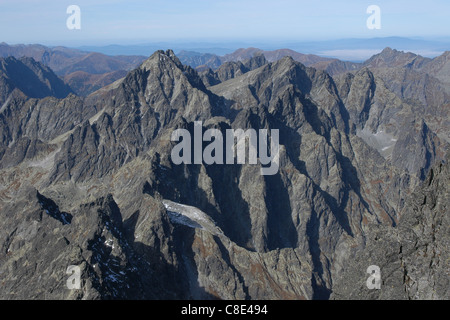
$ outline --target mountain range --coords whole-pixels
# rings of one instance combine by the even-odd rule
[[[380,51],[386,47],[391,47],[403,51],[412,51],[427,56],[433,57],[438,55],[448,49],[450,41],[448,37],[433,38],[407,37],[392,36],[388,37],[358,38],[348,38],[328,40],[314,40],[292,41],[277,39],[279,40],[269,40],[251,41],[247,40],[237,41],[206,41],[184,40],[134,44],[94,45],[77,47],[78,50],[93,52],[100,52],[107,55],[142,55],[146,56],[159,49],[164,49],[171,48],[177,53],[183,50],[192,52],[213,54],[221,56],[232,53],[238,48],[254,47],[269,51],[274,51],[280,48],[289,48],[295,51],[357,62],[361,62],[367,59],[372,55]]]
[[[25,57],[33,58],[37,62],[39,62],[50,68],[70,86],[74,92],[83,96],[88,94],[123,77],[129,71],[147,58],[143,56],[109,56],[95,52],[86,52],[74,49],[63,47],[54,47],[50,48],[42,45],[9,45],[5,43],[0,43],[0,57],[14,57],[18,59]]]
[[[244,49],[222,56],[158,50],[149,57],[114,57],[55,48],[34,53],[34,47],[17,47],[31,52],[32,58],[5,57],[0,62],[0,270],[2,299],[396,299],[449,299],[448,228],[449,73],[450,63],[448,51],[433,59],[388,48],[362,63],[347,62],[283,50]],[[196,121],[202,121],[203,129],[279,130],[279,171],[274,175],[260,175],[261,164],[175,164],[171,159],[173,131],[182,128],[194,135]],[[369,264],[381,267],[381,289],[373,291],[365,286]],[[80,267],[81,288],[72,290],[67,289],[67,266]],[[101,82],[96,82],[92,76],[121,71]],[[77,87],[57,76],[64,74],[79,81]],[[98,89],[87,88],[86,83],[97,83]]]

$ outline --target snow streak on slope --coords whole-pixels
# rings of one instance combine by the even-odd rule
[[[163,200],[162,202],[166,209],[169,215],[170,220],[174,223],[181,224],[192,228],[196,228],[206,230],[214,234],[219,235],[223,235],[222,231],[208,215],[199,209],[195,207],[181,204],[168,200]]]

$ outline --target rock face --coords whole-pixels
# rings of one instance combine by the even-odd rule
[[[242,62],[240,61],[235,62],[233,61],[222,64],[218,69],[214,71],[208,68],[207,70],[200,73],[202,80],[207,87],[212,86],[239,76],[245,73],[258,68],[268,63],[264,56],[256,54],[256,55]]]
[[[432,168],[423,184],[409,198],[401,214],[401,218],[396,228],[376,225],[372,226],[367,234],[367,243],[364,249],[356,254],[355,258],[351,260],[341,277],[335,280],[332,298],[337,299],[446,299],[450,296],[449,269],[450,221],[449,217],[450,181],[450,166],[448,162],[437,165]],[[381,273],[381,288],[369,290],[366,286],[366,280],[369,276],[365,271],[369,265],[378,265]]]
[[[158,51],[121,79],[83,98],[70,94],[61,100],[55,97],[33,98],[16,89],[9,93],[0,111],[0,298],[111,299],[324,299],[348,294],[338,282],[348,276],[349,264],[367,249],[375,227],[398,231],[412,205],[404,200],[423,181],[432,164],[444,160],[447,144],[416,111],[415,106],[396,94],[369,67],[333,79],[327,72],[304,66],[288,56],[269,63],[262,55],[243,62],[226,63],[218,70],[199,75],[192,67],[183,65],[171,50]],[[194,121],[202,121],[202,131],[215,128],[224,133],[228,129],[279,130],[279,170],[273,175],[261,175],[261,164],[240,163],[230,164],[175,164],[170,157],[175,143],[170,139],[175,129],[184,129],[195,135]],[[412,267],[407,271],[411,278],[411,297],[448,298],[448,291],[429,296],[435,273],[427,278],[428,284],[416,277],[421,269]],[[76,266],[80,272],[80,289],[68,289],[68,266]],[[446,244],[423,237],[432,250],[445,250]],[[424,234],[437,233],[436,224],[427,219]],[[445,260],[433,260],[437,268],[448,270]],[[431,178],[430,185],[446,183],[442,178]],[[431,190],[426,201],[435,199]],[[425,272],[435,272],[429,267],[423,267]],[[392,230],[382,234],[389,238]],[[404,244],[404,250],[414,250]]]
[[[210,54],[208,53],[202,54],[195,52],[181,50],[177,55],[177,56],[183,64],[188,65],[196,69],[207,68],[215,69],[219,68],[222,63],[222,59],[218,56],[214,54]]]
[[[363,63],[363,67],[369,68],[374,75],[381,79],[386,87],[398,97],[412,106],[414,114],[422,114],[422,118],[426,121],[428,126],[442,139],[448,142],[450,141],[447,128],[450,126],[448,105],[450,102],[450,82],[447,77],[449,65],[448,52],[433,59],[423,57],[409,52],[407,53],[390,48],[386,48],[380,53]]]
[[[31,58],[24,57],[18,60],[13,57],[9,57],[5,59],[0,58],[0,79],[1,89],[0,104],[3,104],[7,100],[10,93],[17,88],[29,97],[34,98],[42,98],[48,96],[53,96],[59,98],[63,98],[72,92],[71,88],[65,84],[58,76],[54,74],[52,70],[38,63]]]
[[[87,72],[81,71],[75,71],[69,74],[64,77],[64,81],[73,89],[73,91],[82,96],[86,96],[93,92],[122,78],[126,76],[128,72],[124,70],[118,70],[116,71],[108,72],[101,74],[92,74]]]

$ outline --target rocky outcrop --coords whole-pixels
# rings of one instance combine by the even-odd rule
[[[437,299],[446,300],[450,296],[449,285],[449,255],[448,248],[450,243],[449,232],[450,222],[449,218],[450,166],[448,162],[436,165],[432,168],[423,184],[409,198],[401,214],[401,218],[396,228],[376,225],[371,226],[367,235],[367,242],[364,249],[357,253],[355,257],[349,261],[341,277],[337,278],[333,287],[332,299]],[[369,289],[365,284],[370,275],[365,271],[371,265],[377,265],[380,269],[381,285],[379,289]]]
[[[157,272],[148,260],[144,263],[141,257],[146,254],[144,245],[132,242],[127,238],[129,225],[122,221],[121,213],[111,195],[80,206],[71,213],[61,213],[55,203],[29,187],[17,195],[14,205],[2,207],[2,212],[7,212],[15,217],[2,225],[2,251],[0,272],[2,276],[1,299],[92,299],[143,298],[151,299],[176,297],[175,293],[169,294],[170,288],[164,288],[164,276],[158,276],[158,280],[150,275]],[[71,273],[67,273],[69,266],[78,266],[80,273],[80,288],[74,288],[67,284]],[[20,221],[20,224],[7,224],[14,221]],[[169,277],[170,271],[165,269],[165,274]],[[158,260],[157,255],[151,258]],[[4,277],[8,274],[14,277]]]

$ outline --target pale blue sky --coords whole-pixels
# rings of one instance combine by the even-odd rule
[[[429,0],[425,1],[409,0],[317,0],[313,1],[291,0],[268,1],[264,0],[126,0],[0,0],[0,40],[11,44],[20,43],[41,43],[49,45],[92,45],[145,43],[151,41],[195,40],[214,41],[254,40],[259,41],[292,40],[296,41],[311,40],[324,40],[356,37],[361,38],[394,36],[417,37],[450,37],[450,0]],[[70,4],[77,4],[81,9],[81,30],[68,30],[66,26],[67,15],[66,10]],[[381,9],[381,30],[369,30],[366,26],[366,21],[369,16],[366,12],[368,5],[378,5]]]

